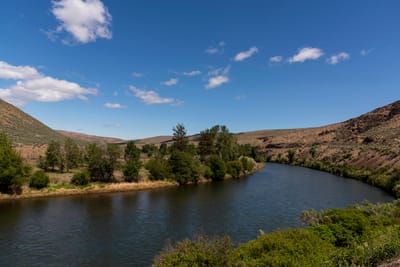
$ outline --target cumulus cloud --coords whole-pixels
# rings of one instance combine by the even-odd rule
[[[168,80],[160,83],[163,85],[170,86],[176,85],[178,83],[178,79],[176,78],[172,78]]]
[[[61,0],[57,1],[53,1],[51,11],[58,21],[59,24],[55,32],[58,33],[65,31],[71,34],[75,42],[84,43],[92,42],[99,38],[111,39],[112,35],[110,28],[112,18],[106,6],[99,0]]]
[[[14,66],[7,63],[3,61],[0,61],[0,79],[10,79],[17,80],[33,78],[40,76],[40,75],[36,69],[32,67],[28,66]]]
[[[154,91],[150,90],[146,90],[140,89],[134,86],[130,86],[129,88],[135,95],[138,98],[143,102],[149,105],[156,104],[172,104],[177,103],[180,101],[173,99],[175,98],[164,98],[160,97],[158,93]]]
[[[140,78],[144,76],[144,74],[142,73],[137,72],[133,72],[132,75],[132,76],[136,78]]]
[[[229,82],[229,77],[221,75],[217,76],[209,78],[208,83],[206,86],[206,89],[213,89],[220,86],[225,83]]]
[[[183,75],[186,76],[196,76],[201,74],[201,71],[199,70],[192,70],[194,71],[184,72],[183,71]]]
[[[269,61],[272,63],[277,63],[282,62],[283,58],[282,56],[272,56],[274,57],[270,57]]]
[[[242,61],[246,59],[251,57],[252,56],[259,51],[257,47],[252,47],[248,49],[250,50],[240,52],[237,54],[236,55],[234,58],[235,61]]]
[[[348,53],[344,52],[341,52],[335,55],[332,55],[331,57],[327,59],[327,63],[332,65],[336,65],[337,64],[341,61],[350,59],[350,55]]]
[[[324,55],[324,53],[321,49],[317,48],[310,47],[307,47],[299,49],[298,53],[289,59],[289,63],[303,62],[307,60],[316,60],[320,58],[320,57]]]
[[[2,61],[0,63],[0,79],[12,79],[17,80],[16,84],[10,86],[6,88],[0,88],[0,98],[1,98],[9,102],[20,106],[32,101],[45,102],[55,102],[77,98],[83,100],[87,100],[87,95],[97,95],[97,89],[93,88],[85,88],[76,83],[58,79],[40,74],[34,67],[26,66],[14,66]]]
[[[114,109],[122,109],[127,107],[118,103],[110,103],[108,102],[104,104],[104,107]]]

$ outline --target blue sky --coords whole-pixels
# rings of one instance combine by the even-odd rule
[[[54,0],[12,0],[0,2],[0,98],[17,105],[23,110],[53,128],[130,139],[169,134],[177,123],[184,123],[190,135],[217,124],[224,124],[233,132],[267,129],[313,127],[345,120],[399,99],[400,69],[400,0],[375,1],[365,0],[310,1],[214,1],[168,1]]]

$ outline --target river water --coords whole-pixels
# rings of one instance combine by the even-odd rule
[[[344,207],[367,200],[373,203],[390,201],[394,199],[381,190],[360,182],[309,169],[269,163],[264,169],[246,178],[215,183],[135,192],[63,197],[0,202],[0,266],[151,266],[153,257],[168,244],[200,234],[215,235],[229,234],[235,242],[244,242],[257,237],[260,229],[266,232],[283,228],[300,226],[299,216],[301,211],[313,208],[317,210],[336,207]]]

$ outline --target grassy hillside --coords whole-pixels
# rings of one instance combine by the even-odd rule
[[[39,146],[47,143],[51,140],[63,141],[65,137],[59,133],[53,130],[31,116],[27,114],[21,110],[10,104],[0,99],[0,131],[6,133],[8,137],[12,140],[14,144],[19,145],[32,145]]]

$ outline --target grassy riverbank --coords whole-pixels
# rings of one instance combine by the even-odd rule
[[[55,197],[75,195],[96,194],[123,192],[136,191],[180,186],[176,181],[163,180],[153,181],[148,180],[146,176],[142,181],[129,183],[130,182],[100,183],[93,183],[83,186],[76,186],[68,183],[58,184],[54,184],[40,190],[30,188],[27,186],[23,187],[21,194],[16,194],[12,195],[8,194],[0,194],[0,200],[27,199],[36,198]],[[265,167],[265,163],[257,163],[251,172],[241,175],[240,178],[250,175],[260,170]],[[71,175],[61,174],[52,179],[60,179],[69,180]],[[212,182],[210,181],[212,180],[201,177],[198,182],[199,184]],[[234,179],[232,176],[226,175],[224,180]]]

